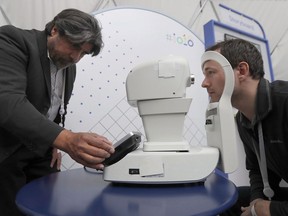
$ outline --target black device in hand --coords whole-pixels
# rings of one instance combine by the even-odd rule
[[[139,147],[141,140],[141,135],[143,135],[139,132],[131,132],[125,136],[114,144],[115,152],[108,158],[103,161],[103,165],[106,166],[112,165],[113,164],[117,162],[127,155],[129,152],[133,151]]]

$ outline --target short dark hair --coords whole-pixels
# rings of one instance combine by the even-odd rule
[[[264,72],[263,60],[261,54],[254,44],[242,39],[229,39],[231,40],[227,40],[219,42],[212,46],[206,49],[206,51],[213,51],[217,50],[218,51],[228,60],[234,70],[237,66],[238,66],[240,62],[245,62],[249,65],[250,73],[253,79],[259,79],[263,77],[265,73]]]
[[[76,46],[80,46],[85,43],[89,43],[93,45],[92,51],[91,53],[93,57],[99,54],[103,46],[101,30],[99,23],[96,18],[91,15],[76,9],[65,9],[55,16],[54,19],[46,24],[45,29],[47,35],[51,35],[51,31],[54,26],[58,29],[60,36],[63,36],[71,43]]]

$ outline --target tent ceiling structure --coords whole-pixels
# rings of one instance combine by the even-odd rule
[[[275,79],[279,79],[288,80],[285,64],[288,57],[288,22],[284,22],[287,18],[288,0],[176,0],[109,0],[52,0],[48,1],[42,0],[27,0],[23,1],[15,0],[0,0],[0,25],[8,24],[12,24],[22,28],[28,28],[43,29],[44,25],[53,18],[55,14],[66,8],[77,8],[86,12],[91,13],[100,10],[118,7],[123,7],[127,6],[132,7],[143,8],[159,12],[168,16],[178,21],[188,28],[204,42],[204,36],[203,25],[212,19],[220,22],[218,14],[218,5],[222,4],[254,19],[261,24],[268,39],[274,74]]]

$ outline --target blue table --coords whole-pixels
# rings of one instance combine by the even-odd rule
[[[238,196],[236,188],[234,184],[222,176],[214,173],[207,178],[205,182],[200,183],[176,185],[138,185],[116,184],[103,181],[101,173],[89,172],[82,168],[49,175],[36,180],[26,185],[18,192],[16,200],[17,205],[22,212],[28,215],[43,216],[55,215],[68,216],[141,216],[179,216],[204,215],[202,216],[216,215],[221,212],[230,207],[236,202]]]

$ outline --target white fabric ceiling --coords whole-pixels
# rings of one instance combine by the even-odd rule
[[[0,25],[8,24],[12,24],[19,27],[29,29],[33,28],[38,29],[43,29],[46,23],[52,19],[57,13],[66,8],[77,8],[86,12],[91,13],[99,10],[127,6],[139,7],[160,12],[178,21],[187,27],[203,41],[204,41],[203,25],[212,19],[217,20],[217,8],[220,3],[250,17],[252,17],[262,25],[269,43],[270,51],[275,79],[279,79],[288,80],[285,64],[288,60],[288,25],[287,18],[288,0],[195,0],[114,0],[25,0],[0,0]]]

